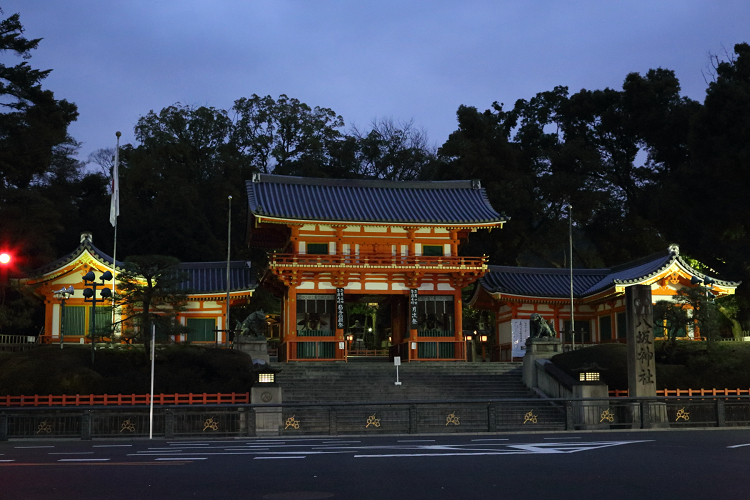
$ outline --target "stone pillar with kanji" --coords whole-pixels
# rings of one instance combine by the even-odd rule
[[[627,345],[628,387],[630,397],[656,397],[656,381],[654,347],[653,309],[651,287],[647,285],[635,285],[626,288],[626,323]]]

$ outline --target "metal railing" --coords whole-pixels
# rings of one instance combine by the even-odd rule
[[[162,406],[154,410],[154,435],[160,438],[256,436],[256,415],[261,415],[267,432],[269,415],[278,422],[272,432],[281,436],[304,435],[372,434],[439,434],[460,432],[553,431],[589,429],[603,430],[618,429],[750,426],[750,396],[734,397],[699,397],[576,399],[519,399],[452,401],[428,401],[312,404],[246,405]],[[85,439],[148,436],[148,406],[129,407],[6,408],[0,411],[0,439],[74,437]]]
[[[486,257],[438,256],[419,256],[411,255],[407,256],[384,254],[340,255],[318,254],[303,254],[271,253],[268,265],[273,269],[283,268],[356,267],[389,269],[398,268],[412,268],[417,267],[421,268],[445,270],[458,269],[474,269],[481,270],[486,268]]]
[[[79,406],[133,406],[150,404],[151,400],[150,394],[123,394],[111,395],[107,394],[99,395],[90,394],[86,395],[26,395],[14,396],[10,395],[0,396],[0,407]],[[180,393],[166,394],[154,394],[154,405],[194,405],[217,404],[250,404],[250,393]]]
[[[33,336],[19,335],[10,335],[4,334],[0,336],[0,351],[24,351],[32,348],[38,345],[37,337]]]

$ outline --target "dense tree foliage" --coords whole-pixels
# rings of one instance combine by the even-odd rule
[[[106,226],[107,180],[104,175],[84,173],[84,164],[76,159],[78,144],[67,132],[67,128],[78,116],[76,105],[64,100],[57,100],[52,91],[43,88],[42,84],[51,71],[35,69],[30,64],[31,52],[38,48],[41,39],[26,39],[19,14],[14,14],[0,21],[0,146],[0,245],[13,253],[18,272],[36,267],[60,256],[63,248],[69,250],[78,240],[78,234],[85,229],[95,231]],[[0,331],[12,330],[35,334],[39,324],[16,289],[7,291],[0,306]]]
[[[580,268],[615,265],[664,249],[673,241],[723,279],[750,279],[750,208],[745,200],[749,182],[745,172],[750,164],[750,46],[742,42],[724,61],[714,57],[715,71],[703,104],[684,97],[674,72],[662,68],[626,75],[621,89],[581,90],[572,94],[563,86],[515,102],[511,108],[495,102],[487,111],[461,105],[457,112],[457,129],[437,148],[412,124],[377,119],[366,129],[346,129],[342,118],[329,108],[313,107],[285,95],[240,97],[229,110],[176,104],[142,115],[135,127],[136,144],[122,146],[120,174],[121,208],[118,230],[118,256],[158,253],[184,260],[219,260],[226,257],[228,196],[232,195],[232,256],[262,263],[263,253],[254,254],[245,245],[246,217],[245,182],[256,172],[318,177],[411,180],[481,179],[493,206],[511,217],[504,230],[475,235],[462,251],[489,255],[492,263],[543,266],[565,266],[571,261]],[[0,242],[20,249],[24,267],[32,268],[70,251],[83,228],[94,233],[99,247],[110,252],[113,233],[107,217],[112,150],[100,150],[89,158],[101,168],[92,174],[75,156],[79,146],[66,130],[78,114],[74,104],[58,99],[41,85],[49,72],[32,68],[27,61],[41,40],[26,40],[17,13],[0,22],[0,199]],[[568,206],[573,205],[574,253],[568,256]],[[750,311],[750,288],[743,287],[737,301],[739,311]],[[6,63],[5,55],[22,58],[15,64]]]

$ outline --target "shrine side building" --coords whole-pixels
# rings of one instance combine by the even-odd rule
[[[460,247],[474,232],[502,227],[507,218],[495,211],[478,181],[404,182],[310,178],[257,174],[246,183],[248,199],[248,245],[268,250],[268,269],[260,284],[274,292],[282,301],[279,360],[347,360],[346,305],[354,303],[375,304],[390,314],[391,355],[400,355],[403,360],[465,360],[465,350],[462,329],[462,288],[482,277],[488,269],[486,256],[459,256]]]
[[[573,270],[573,298],[572,303],[576,337],[571,336],[571,277],[569,269],[551,268],[529,268],[510,266],[489,266],[489,271],[479,281],[470,303],[473,307],[494,312],[496,317],[496,335],[498,340],[493,359],[507,361],[524,355],[524,343],[529,334],[529,322],[532,314],[537,313],[552,324],[565,343],[590,344],[625,341],[625,288],[634,285],[647,285],[651,287],[653,301],[670,300],[682,289],[701,286],[717,297],[733,294],[740,283],[709,276],[695,269],[680,255],[679,246],[671,245],[667,250],[613,268]],[[685,332],[688,338],[700,338],[700,332]]]

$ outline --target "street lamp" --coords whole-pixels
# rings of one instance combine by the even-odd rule
[[[709,335],[709,308],[708,304],[716,297],[709,289],[713,289],[715,282],[711,277],[705,276],[702,279],[695,276],[691,276],[691,284],[695,285],[699,285],[701,289],[705,294],[706,303],[705,305],[706,309],[705,314],[706,330],[706,334]]]
[[[95,358],[95,326],[96,304],[112,297],[112,289],[105,287],[105,281],[112,281],[112,274],[109,270],[105,272],[100,276],[101,284],[96,284],[94,271],[90,270],[83,278],[84,284],[91,287],[83,290],[84,301],[92,303],[91,322],[90,326],[92,350],[92,364],[94,364]],[[103,287],[100,291],[101,298],[96,298],[96,291],[99,286]]]
[[[64,335],[65,313],[65,301],[71,297],[74,293],[74,289],[72,285],[67,288],[63,288],[60,290],[54,292],[54,297],[61,301],[61,309],[60,330],[59,334],[60,340],[60,348],[63,349]]]
[[[480,335],[479,338],[482,348],[482,361],[485,362],[486,360],[486,344],[488,339],[488,335]]]

